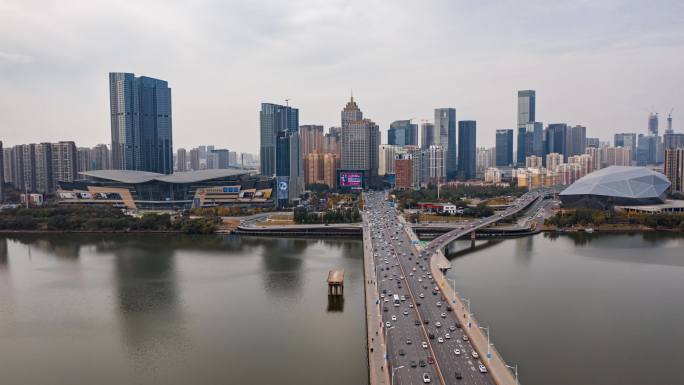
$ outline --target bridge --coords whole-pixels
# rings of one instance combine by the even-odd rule
[[[490,342],[466,306],[445,279],[444,274],[449,265],[442,251],[450,242],[506,219],[513,217],[542,199],[544,191],[526,193],[505,210],[492,216],[476,220],[437,237],[423,248],[413,230],[386,201],[384,193],[372,192],[366,194],[366,208],[363,213],[364,262],[369,371],[370,384],[421,384],[426,383],[451,384],[516,385],[516,377]]]

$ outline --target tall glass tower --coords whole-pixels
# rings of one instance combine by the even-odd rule
[[[299,122],[298,117],[298,109],[296,108],[269,103],[262,103],[260,114],[260,174],[266,176],[272,176],[276,175],[276,154],[278,134],[282,131],[286,131],[289,133],[298,133]]]
[[[109,76],[112,148],[112,169],[137,170],[169,174],[173,173],[172,126],[171,91],[166,81],[143,76],[137,77],[132,73],[117,73],[111,72]]]
[[[475,178],[476,172],[476,121],[470,120],[458,122],[458,162],[457,177],[462,180],[466,180]]]
[[[441,146],[447,150],[446,167],[447,179],[455,179],[457,168],[457,135],[456,108],[438,108],[433,111],[435,116],[434,123],[434,144]]]

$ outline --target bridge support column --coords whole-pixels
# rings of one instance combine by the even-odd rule
[[[475,231],[472,231],[470,234],[470,236],[471,240],[475,240],[475,235],[476,237]]]

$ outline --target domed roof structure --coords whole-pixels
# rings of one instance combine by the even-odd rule
[[[611,166],[606,168],[593,172],[579,179],[560,194],[560,198],[565,205],[601,208],[606,208],[607,206],[620,205],[656,204],[665,202],[666,192],[671,183],[664,175],[644,167]]]

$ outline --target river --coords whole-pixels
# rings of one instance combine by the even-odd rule
[[[34,235],[0,237],[0,384],[196,384],[239,383],[262,384],[367,384],[361,241],[353,240],[273,239],[223,236],[127,235]],[[449,255],[454,265],[448,276],[456,281],[456,288],[472,300],[472,309],[482,325],[491,327],[493,342],[510,364],[519,364],[521,383],[526,385],[615,384],[681,384],[678,366],[684,358],[684,237],[664,234],[626,235],[582,234],[553,237],[544,235],[499,241],[456,242]],[[328,302],[325,279],[329,269],[346,269],[344,303]]]

